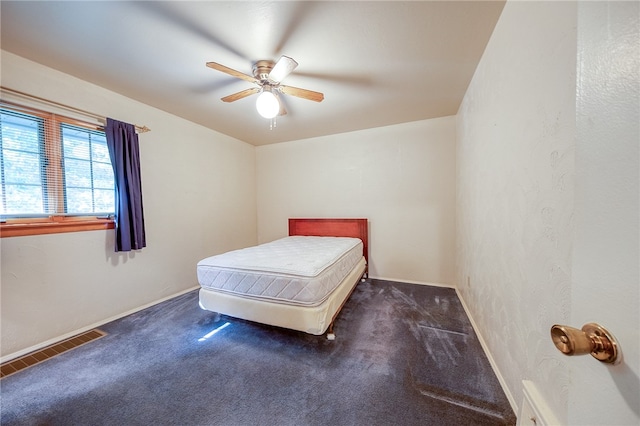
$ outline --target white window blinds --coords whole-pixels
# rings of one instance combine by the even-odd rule
[[[114,178],[104,133],[94,125],[58,115],[25,107],[3,103],[0,107],[0,147],[1,157],[0,214],[5,217],[23,217],[57,215],[108,215],[114,213]]]

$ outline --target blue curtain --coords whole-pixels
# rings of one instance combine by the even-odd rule
[[[134,125],[107,118],[107,124],[105,130],[108,148],[114,172],[116,195],[115,194],[116,252],[123,251],[139,250],[146,246],[146,241],[144,225],[138,137]]]

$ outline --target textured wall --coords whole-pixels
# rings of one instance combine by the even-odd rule
[[[364,217],[369,219],[370,241],[370,273],[373,277],[412,282],[454,284],[455,206],[455,117],[440,118],[267,146],[257,148],[258,227],[259,241],[263,242],[286,236],[288,217]]]
[[[530,379],[542,390],[553,412],[566,413],[568,375],[549,339],[549,324],[569,320],[572,236],[575,130],[576,4],[572,2],[509,2],[505,7],[458,114],[457,164],[458,168],[457,209],[457,281],[460,290],[505,382],[513,404],[519,405],[522,400],[522,379]]]

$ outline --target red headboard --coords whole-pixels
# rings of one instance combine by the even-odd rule
[[[289,235],[292,236],[298,235],[303,236],[324,236],[347,237],[354,237],[362,240],[365,260],[368,262],[368,223],[367,219],[351,219],[347,218],[341,219],[337,219],[329,218],[325,219],[289,218]]]

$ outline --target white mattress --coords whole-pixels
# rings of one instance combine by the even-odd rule
[[[363,258],[363,245],[361,240],[356,238],[339,237],[290,236],[265,244],[229,252],[201,260],[197,266],[198,280],[202,288],[243,297],[299,306],[315,306],[322,303],[358,263]]]

